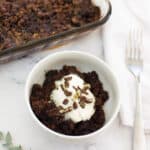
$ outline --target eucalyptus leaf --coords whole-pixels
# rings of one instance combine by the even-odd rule
[[[8,132],[6,135],[5,139],[6,143],[6,144],[11,145],[12,143],[12,138],[10,133]]]
[[[4,145],[4,149],[9,150],[23,150],[21,146],[22,145],[17,146],[12,143],[12,137],[9,131],[6,135],[6,137],[3,133],[3,132],[0,131],[0,140],[4,141],[0,144],[2,144],[3,147]],[[30,148],[30,150],[31,150],[31,149]]]
[[[9,150],[22,150],[22,147],[20,146],[12,146],[14,147],[9,147]]]
[[[3,146],[8,147],[11,145],[7,143],[4,143]]]
[[[0,130],[0,140],[3,140],[4,138],[4,136],[2,132]]]

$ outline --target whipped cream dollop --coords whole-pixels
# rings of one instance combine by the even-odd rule
[[[60,113],[64,113],[65,117],[66,120],[70,119],[74,122],[77,123],[77,122],[89,120],[91,118],[95,111],[94,107],[95,103],[95,98],[91,91],[90,90],[90,85],[85,83],[84,80],[77,75],[75,74],[70,74],[65,76],[60,80],[56,81],[55,82],[55,89],[51,92],[50,99],[54,102],[56,106],[60,108]]]

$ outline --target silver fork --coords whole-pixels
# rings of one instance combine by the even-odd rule
[[[132,26],[132,27],[130,31],[129,38],[127,43],[126,52],[126,62],[128,70],[132,73],[135,78],[136,82],[136,102],[134,124],[133,146],[133,150],[146,150],[146,145],[145,138],[143,121],[142,112],[142,107],[141,90],[141,81],[140,79],[143,68],[142,47],[142,31],[141,27],[137,26]]]

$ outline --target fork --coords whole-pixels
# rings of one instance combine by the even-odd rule
[[[143,68],[142,48],[142,28],[139,26],[132,26],[129,34],[129,38],[126,47],[126,64],[128,69],[132,74],[134,77],[136,81],[136,101],[135,114],[134,123],[133,142],[133,150],[146,150],[146,143],[145,138],[143,121],[142,112],[142,108],[141,89],[141,75]]]

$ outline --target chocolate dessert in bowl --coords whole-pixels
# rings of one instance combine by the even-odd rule
[[[33,69],[30,74],[27,80],[25,91],[25,97],[31,114],[38,124],[43,128],[54,135],[65,138],[70,139],[77,139],[90,137],[96,135],[101,132],[108,128],[117,115],[119,108],[119,90],[116,78],[114,74],[106,64],[98,58],[90,54],[81,52],[69,51],[64,51],[53,54],[40,61]]]

